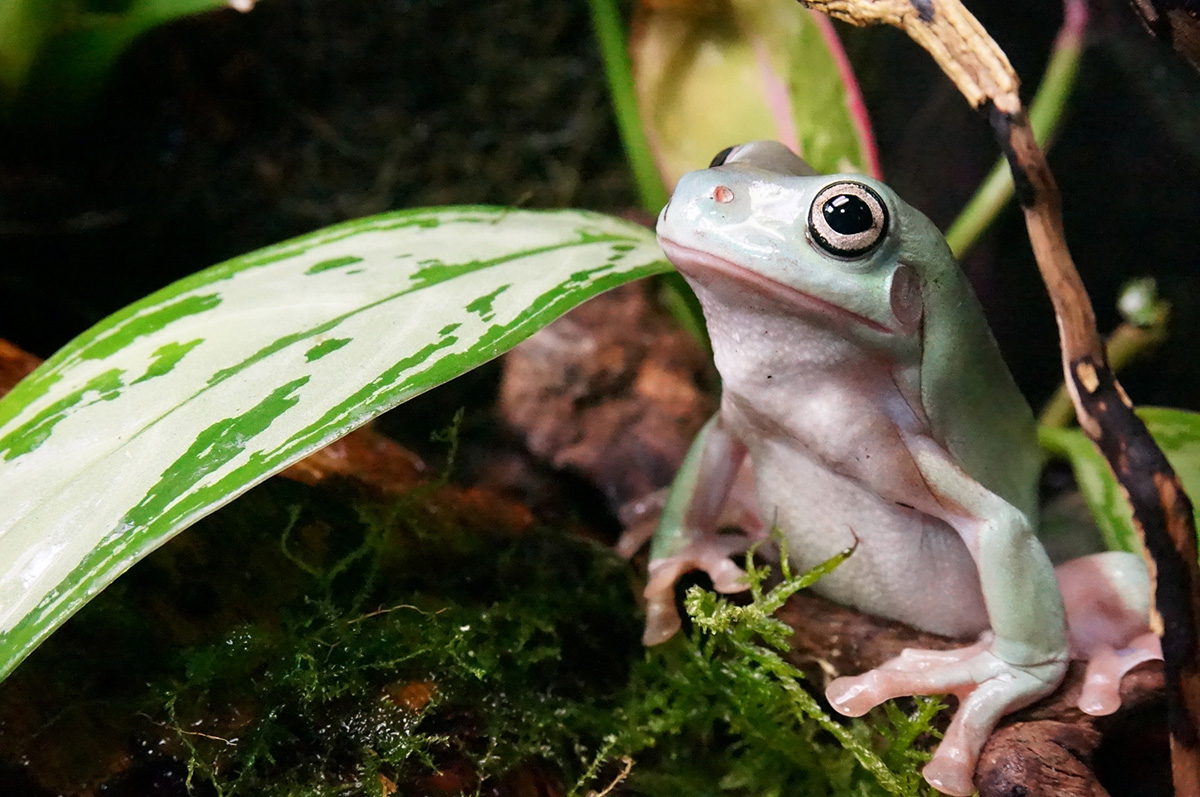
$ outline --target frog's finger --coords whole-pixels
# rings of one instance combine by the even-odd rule
[[[994,636],[989,632],[985,632],[975,644],[968,646],[943,650],[910,648],[906,648],[897,656],[884,663],[877,669],[906,670],[914,670],[939,666],[945,663],[965,661],[988,649]]]
[[[642,642],[649,646],[663,643],[681,629],[681,621],[676,608],[674,585],[684,573],[694,570],[704,571],[710,578],[716,591],[724,593],[739,592],[748,588],[745,572],[730,560],[728,546],[719,538],[712,540],[703,538],[690,544],[686,553],[651,561],[649,567],[650,577],[643,594],[646,601],[647,620]]]
[[[1089,715],[1102,716],[1114,713],[1121,706],[1120,686],[1123,676],[1139,664],[1149,661],[1162,659],[1161,639],[1151,631],[1131,641],[1127,647],[1121,649],[1109,648],[1094,652],[1088,662],[1084,685],[1077,703],[1079,709]]]
[[[958,651],[913,650],[908,650],[879,667],[857,676],[837,678],[826,687],[826,696],[834,710],[848,716],[860,716],[887,700],[905,696],[956,693],[973,686],[981,680],[981,670],[993,670],[986,662],[981,668],[978,655],[963,659],[957,656]],[[997,673],[990,672],[982,676],[987,679]]]
[[[978,692],[982,697],[997,689],[1002,690],[1005,706],[1016,707],[1032,701],[1026,697],[1033,695],[1035,699],[1048,691],[1047,683],[1056,684],[1055,674],[1065,668],[1065,662],[1056,661],[1033,667],[1019,667],[1006,662],[988,649],[987,642],[982,642],[961,651],[908,650],[880,667],[858,676],[836,679],[826,688],[826,695],[834,709],[848,716],[860,716],[873,707],[889,699],[913,695],[953,694],[964,700]],[[975,655],[956,656],[962,653]]]
[[[959,694],[960,705],[934,756],[923,771],[924,778],[938,790],[950,795],[970,795],[974,793],[973,776],[983,747],[999,720],[1006,714],[1037,699],[1050,690],[1040,686],[1037,676],[1023,674],[1017,678],[994,678]]]

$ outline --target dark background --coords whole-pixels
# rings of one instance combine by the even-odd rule
[[[29,122],[0,131],[0,336],[44,357],[104,315],[180,276],[232,256],[340,220],[407,206],[476,202],[535,207],[578,206],[619,213],[637,203],[611,115],[586,3],[543,0],[265,0],[249,15],[224,10],[150,32],[127,53],[93,115],[65,128]],[[1144,33],[1131,10],[1118,0],[1093,3],[1093,25],[1075,94],[1050,160],[1063,191],[1068,238],[1105,330],[1118,322],[1113,306],[1119,286],[1129,277],[1153,274],[1174,304],[1172,335],[1164,350],[1130,369],[1125,382],[1136,402],[1200,408],[1200,372],[1190,351],[1200,329],[1196,244],[1200,237],[1200,76]],[[896,30],[843,30],[876,127],[886,179],[944,229],[997,157],[990,130],[920,50]],[[1017,377],[1036,408],[1060,378],[1053,317],[1028,249],[1020,214],[1010,208],[965,262]],[[1039,78],[1062,11],[1052,1],[976,0],[969,4],[1007,52],[1031,93]]]

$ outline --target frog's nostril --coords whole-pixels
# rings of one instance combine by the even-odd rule
[[[730,203],[734,198],[734,192],[729,188],[719,184],[714,190],[713,195],[713,199],[719,203]]]

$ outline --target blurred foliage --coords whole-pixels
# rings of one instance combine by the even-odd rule
[[[1108,549],[1141,552],[1141,542],[1134,527],[1128,499],[1116,481],[1107,462],[1081,430],[1041,426],[1039,430],[1039,442],[1052,455],[1069,461],[1079,487],[1099,527]],[[1200,414],[1177,409],[1142,407],[1137,412],[1163,451],[1189,496],[1200,497]],[[1196,523],[1200,528],[1200,517],[1195,517]]]
[[[7,0],[0,4],[0,111],[6,116],[30,114],[36,118],[72,117],[86,110],[98,96],[119,56],[141,33],[178,17],[229,6],[229,0]]]

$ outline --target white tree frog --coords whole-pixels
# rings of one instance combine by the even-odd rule
[[[856,175],[820,176],[780,143],[756,141],[719,154],[712,167],[685,175],[658,221],[659,242],[702,303],[723,388],[720,409],[700,433],[669,493],[651,553],[646,642],[662,642],[679,628],[672,587],[683,571],[702,568],[721,592],[744,589],[743,573],[730,559],[730,538],[718,533],[722,517],[748,500],[733,489],[746,460],[751,464],[760,528],[780,528],[796,567],[807,569],[856,544],[854,554],[813,589],[834,601],[942,635],[977,640],[957,651],[910,650],[867,674],[833,681],[826,694],[836,711],[857,716],[893,696],[953,693],[960,702],[948,732],[924,774],[931,784],[950,795],[970,795],[978,753],[1000,717],[1055,690],[1071,657],[1091,659],[1080,708],[1093,714],[1116,710],[1120,677],[1131,666],[1158,655],[1157,638],[1148,633],[1148,580],[1142,560],[1130,554],[1100,554],[1064,564],[1056,573],[1035,533],[1040,458],[1032,415],[1001,358],[976,299],[935,225],[876,180]]]

